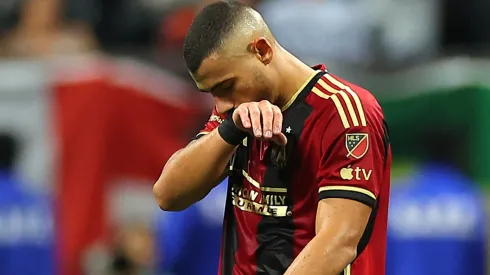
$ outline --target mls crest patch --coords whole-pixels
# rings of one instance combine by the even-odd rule
[[[358,133],[354,134],[346,134],[346,141],[345,141],[347,152],[348,152],[347,157],[352,157],[358,159],[359,159],[364,156],[367,152],[369,147],[369,139],[368,134],[364,133]]]

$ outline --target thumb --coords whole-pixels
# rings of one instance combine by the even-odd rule
[[[276,135],[271,138],[271,141],[281,146],[283,146],[287,144],[287,138],[283,133],[279,133],[281,134]]]

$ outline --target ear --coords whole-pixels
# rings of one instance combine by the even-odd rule
[[[259,60],[266,65],[270,63],[272,61],[273,55],[273,51],[271,43],[264,37],[261,37],[254,40],[251,45],[252,52],[256,55]]]

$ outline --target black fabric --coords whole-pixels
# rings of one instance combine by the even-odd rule
[[[218,128],[218,132],[219,134],[223,139],[224,140],[231,145],[236,146],[240,144],[247,136],[247,133],[239,129],[235,124],[231,116],[228,116]]]

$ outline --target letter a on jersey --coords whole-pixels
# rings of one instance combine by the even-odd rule
[[[348,152],[347,157],[352,157],[358,159],[359,159],[364,156],[367,152],[369,147],[369,141],[368,134],[364,133],[358,133],[354,134],[346,134],[346,148]]]

